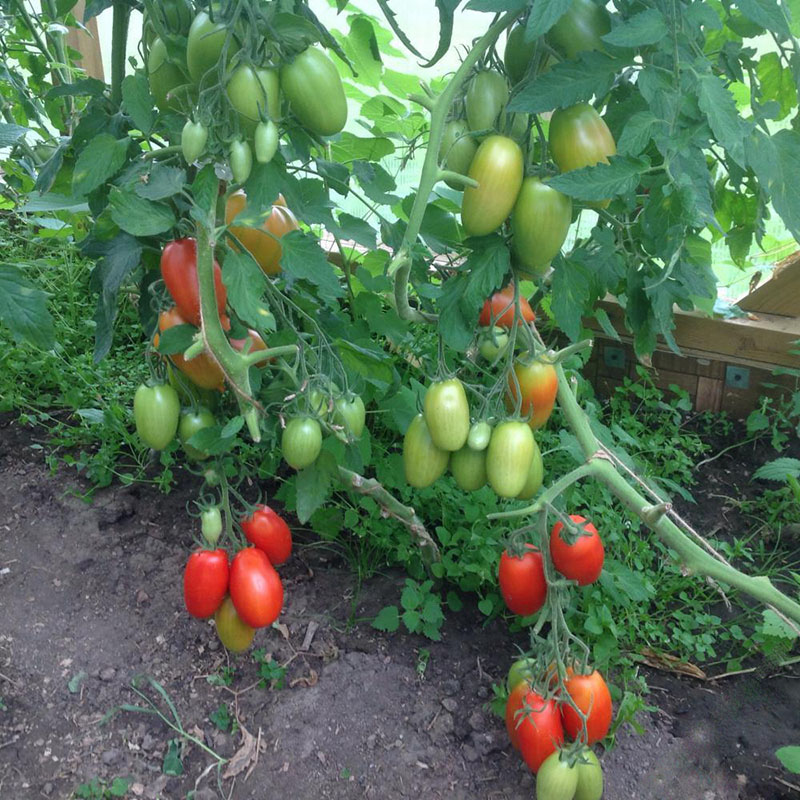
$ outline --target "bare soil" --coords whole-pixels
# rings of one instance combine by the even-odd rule
[[[287,596],[280,627],[258,632],[256,643],[281,664],[288,663],[285,688],[259,688],[258,666],[252,655],[232,658],[219,646],[211,623],[191,619],[182,608],[181,573],[193,539],[184,508],[194,489],[189,478],[167,497],[146,486],[114,487],[97,494],[91,505],[78,498],[83,488],[73,474],[49,474],[38,451],[30,448],[31,433],[6,419],[0,430],[0,800],[71,797],[76,787],[92,779],[131,778],[128,798],[178,798],[252,800],[323,798],[532,799],[535,783],[507,741],[503,721],[486,711],[492,683],[501,680],[520,637],[510,635],[501,619],[486,625],[473,605],[448,616],[440,644],[407,634],[381,634],[366,622],[386,603],[396,603],[404,577],[400,573],[373,578],[357,593],[354,575],[329,551],[302,541],[281,571]],[[775,800],[800,797],[788,784],[800,782],[782,769],[773,752],[782,745],[800,744],[800,681],[792,674],[768,677],[759,674],[703,683],[650,672],[651,701],[659,710],[641,717],[644,733],[622,729],[613,750],[603,756],[607,800]],[[177,734],[157,715],[117,708],[146,705],[131,687],[134,677],[148,675],[163,689],[184,729],[197,740],[182,749],[183,775],[163,775],[164,758]],[[243,727],[234,733],[221,731],[209,718],[225,703]],[[142,688],[171,720],[171,710],[152,683]],[[230,687],[208,681],[229,666],[235,668]],[[218,770],[215,755],[232,760]]]

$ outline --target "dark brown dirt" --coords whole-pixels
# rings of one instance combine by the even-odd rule
[[[504,675],[517,643],[499,620],[483,627],[473,606],[448,616],[441,644],[404,634],[384,635],[364,623],[386,603],[396,603],[403,578],[399,573],[372,579],[355,597],[355,581],[344,563],[314,545],[300,546],[282,571],[287,599],[280,627],[259,632],[255,643],[287,666],[286,688],[258,688],[258,668],[252,654],[230,659],[218,644],[211,623],[190,619],[182,608],[181,573],[192,539],[184,507],[193,489],[188,482],[166,497],[147,487],[116,487],[100,492],[90,506],[77,498],[79,483],[64,473],[52,477],[29,444],[30,432],[5,423],[0,436],[0,800],[67,798],[87,779],[131,778],[130,798],[177,800],[197,789],[193,799],[418,798],[532,798],[535,783],[508,744],[503,723],[485,710],[492,684]],[[800,743],[800,682],[794,676],[733,678],[707,685],[649,672],[653,703],[664,710],[643,717],[644,734],[621,730],[615,749],[603,757],[607,800],[774,800],[798,796],[778,779],[796,783],[773,756],[779,746]],[[147,675],[163,687],[185,730],[229,763],[218,773],[214,755],[191,742],[183,750],[183,774],[174,778],[161,772],[169,741],[178,737],[159,716],[123,709],[106,722],[103,717],[122,704],[145,705],[130,686],[136,675]],[[224,702],[256,741],[242,749],[243,733],[222,733],[209,718]],[[229,688],[208,682],[229,665],[235,669]],[[152,685],[147,692],[169,719],[172,713]]]

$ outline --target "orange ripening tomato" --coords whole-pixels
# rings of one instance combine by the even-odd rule
[[[495,293],[484,302],[479,318],[479,326],[486,327],[493,325],[508,329],[513,326],[515,317],[514,286],[510,284],[501,290]],[[535,321],[535,315],[527,299],[520,295],[520,312],[524,321],[528,323]]]
[[[227,201],[225,217],[231,232],[251,255],[267,275],[276,275],[281,272],[280,261],[282,254],[280,238],[287,233],[299,228],[296,217],[286,206],[284,198],[280,194],[273,204],[272,212],[263,223],[262,229],[243,227],[231,225],[232,221],[246,207],[246,194],[240,190],[231,195]]]
[[[611,696],[605,681],[600,673],[595,670],[587,675],[576,674],[572,667],[568,667],[564,689],[583,714],[587,715],[586,726],[587,744],[591,745],[603,739],[610,729],[613,713]],[[561,711],[565,731],[573,739],[583,738],[583,723],[577,712],[567,703],[562,702]]]
[[[176,353],[168,356],[171,362],[194,383],[201,388],[222,390],[224,386],[224,377],[221,367],[210,355],[204,352],[189,361],[185,359],[182,353]],[[188,323],[181,315],[177,308],[175,307],[162,312],[159,316],[158,328],[161,333],[171,328]],[[160,338],[157,332],[154,338],[154,346],[158,347]],[[230,324],[226,317],[223,321],[223,327]]]
[[[516,408],[518,387],[521,394],[521,407],[520,412],[523,417],[531,413],[529,424],[534,431],[546,423],[552,413],[558,389],[557,372],[552,364],[534,360],[527,364],[520,360],[514,364],[514,375],[508,374],[508,393],[506,397],[507,408],[512,411]]]

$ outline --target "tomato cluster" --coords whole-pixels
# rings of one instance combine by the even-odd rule
[[[250,646],[257,628],[269,626],[277,620],[283,605],[283,586],[275,567],[285,563],[291,553],[292,543],[291,533],[285,521],[268,506],[258,505],[252,514],[241,521],[241,528],[251,546],[239,549],[229,563],[229,553],[223,548],[197,550],[189,557],[184,573],[184,600],[188,613],[199,618],[214,617],[218,636],[225,647],[233,652],[242,652]],[[202,521],[203,534],[210,547],[215,546],[222,527],[219,508],[204,509]]]

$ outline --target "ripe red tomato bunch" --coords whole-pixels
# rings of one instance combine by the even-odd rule
[[[252,514],[241,521],[241,528],[251,546],[238,549],[229,564],[228,552],[222,548],[196,550],[189,558],[184,573],[184,598],[187,611],[193,616],[201,618],[215,617],[217,634],[225,647],[234,652],[242,652],[250,646],[257,628],[269,626],[277,620],[283,605],[283,586],[275,567],[285,563],[291,552],[292,542],[290,529],[283,518],[267,506],[259,505]],[[216,530],[206,539],[213,547],[219,534]],[[204,516],[204,534],[206,534],[206,520]]]

